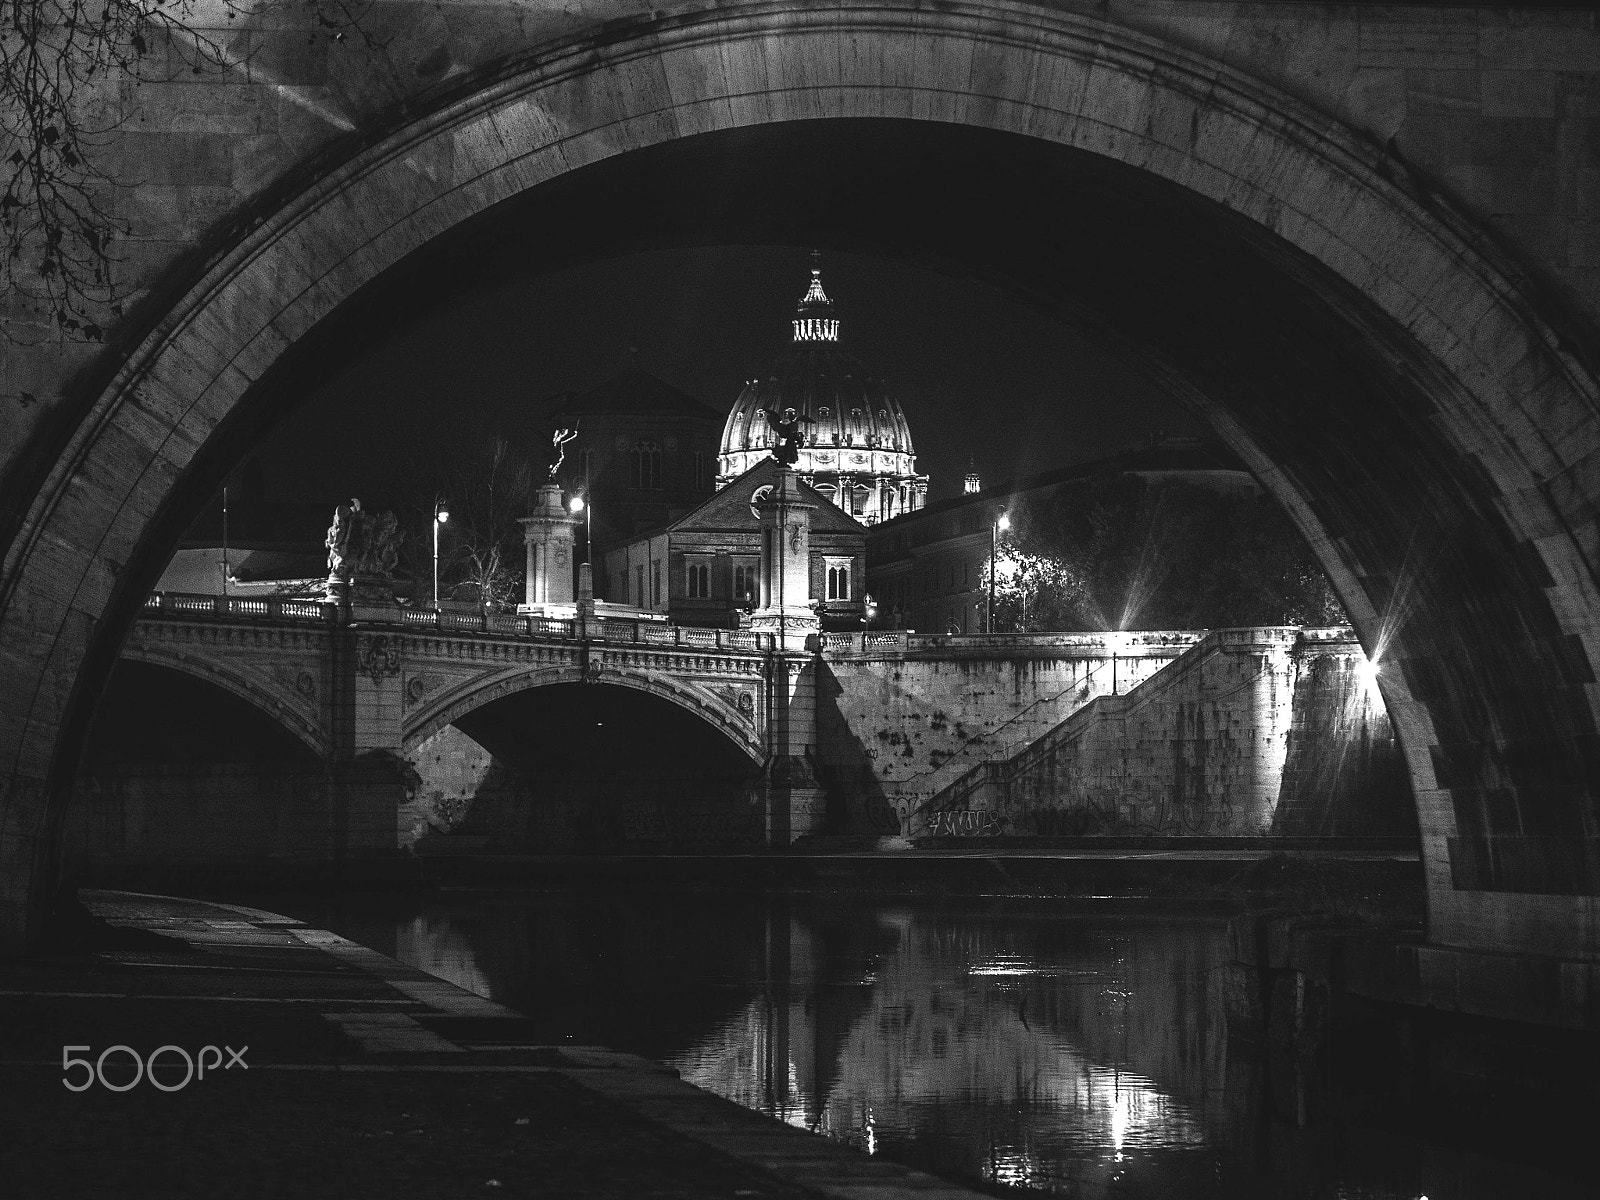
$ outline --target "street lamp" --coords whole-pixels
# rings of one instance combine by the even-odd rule
[[[439,545],[440,527],[449,521],[449,514],[446,502],[436,497],[433,518],[433,608],[436,613],[440,611],[439,596]]]
[[[991,527],[991,538],[988,601],[986,616],[986,632],[993,634],[993,613],[995,598],[995,584],[997,545],[999,533],[1010,530],[1010,520],[1003,505],[998,516]]]
[[[584,494],[576,494],[569,501],[569,511],[575,514],[580,512],[584,513],[585,537],[585,550],[584,561],[589,563],[591,550],[592,514],[592,507],[587,503]]]

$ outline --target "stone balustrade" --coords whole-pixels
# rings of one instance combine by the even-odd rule
[[[387,622],[364,617],[362,625],[396,624],[409,630],[430,629],[453,634],[476,633],[523,638],[589,640],[611,643],[634,643],[689,648],[759,652],[774,649],[773,634],[754,631],[700,628],[655,621],[599,618],[586,621],[510,613],[398,608],[399,621]],[[348,623],[350,610],[334,602],[273,597],[235,597],[163,592],[148,596],[142,613],[146,617],[297,622]]]

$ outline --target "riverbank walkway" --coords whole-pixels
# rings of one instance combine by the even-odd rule
[[[90,913],[73,928],[71,948],[0,966],[0,1193],[34,1200],[125,1197],[422,1198],[518,1196],[644,1200],[969,1200],[981,1194],[849,1149],[757,1114],[683,1082],[662,1065],[604,1048],[543,1045],[537,1028],[520,1014],[333,934],[272,913],[210,902],[104,891],[81,894]]]

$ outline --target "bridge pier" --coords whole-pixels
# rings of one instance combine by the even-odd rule
[[[768,664],[768,758],[755,789],[765,813],[765,840],[770,848],[785,848],[798,837],[821,832],[825,810],[825,793],[815,776],[816,717],[815,706],[817,665],[815,655],[774,652]]]
[[[815,776],[817,647],[820,625],[811,597],[809,532],[814,505],[804,500],[792,469],[780,470],[776,483],[754,507],[762,526],[760,608],[751,616],[751,629],[771,635],[775,649],[768,661],[768,758],[758,785],[766,815],[767,846],[781,849],[803,835],[820,832],[824,814],[824,793]]]
[[[403,616],[391,593],[384,605],[369,600],[350,609],[351,623],[337,628],[331,641],[326,689],[331,749],[326,768],[331,827],[329,850],[335,862],[351,855],[394,853],[400,849],[399,814],[407,799],[407,780],[414,772],[403,756],[403,642],[398,628]]]

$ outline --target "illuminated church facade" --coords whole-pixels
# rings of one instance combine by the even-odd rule
[[[792,321],[792,346],[765,376],[750,381],[739,395],[725,422],[718,459],[717,487],[723,487],[771,455],[779,440],[768,413],[782,419],[789,409],[799,422],[800,444],[794,470],[807,485],[864,525],[873,525],[924,507],[929,477],[917,473],[915,453],[908,423],[899,403],[861,361],[840,348],[841,321],[823,287],[814,254],[810,281]]]
[[[753,583],[759,558],[759,527],[750,504],[753,488],[770,483],[781,468],[773,456],[780,440],[774,421],[797,421],[799,433],[794,470],[807,503],[813,506],[810,573],[812,597],[824,630],[859,629],[866,621],[866,528],[923,509],[929,477],[918,474],[910,431],[902,407],[860,361],[840,348],[841,323],[814,260],[810,280],[792,322],[792,344],[766,375],[744,386],[722,426],[714,497],[647,529],[635,523],[630,535],[618,536],[615,524],[595,540],[593,580],[597,597],[684,624],[736,627],[754,603]],[[603,509],[627,499],[597,474],[592,498],[597,529]],[[637,424],[639,406],[609,395],[600,406]],[[636,430],[606,427],[606,436],[632,446]],[[601,417],[592,404],[585,412],[578,444]],[[634,378],[630,392],[643,386]]]

